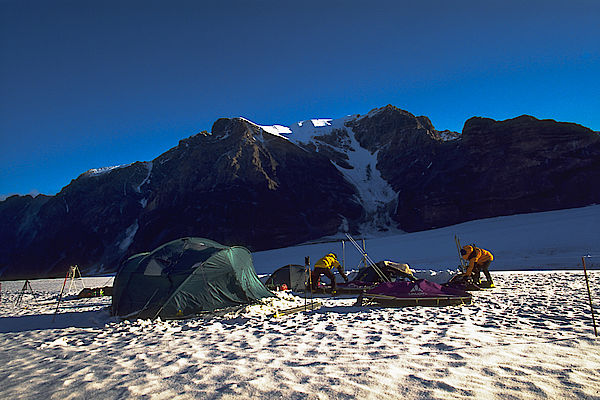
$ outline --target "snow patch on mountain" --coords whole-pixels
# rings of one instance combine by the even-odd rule
[[[299,122],[298,125],[301,126],[306,123],[311,123],[313,127],[322,127],[331,126],[331,123],[332,119],[311,119],[311,120]]]
[[[287,127],[280,125],[274,125],[270,126],[260,126],[263,130],[270,134],[283,137],[287,139],[287,137],[283,135],[292,133],[288,126]]]
[[[301,147],[311,143],[319,149],[326,147],[332,148],[337,152],[344,154],[348,157],[347,165],[343,166],[333,163],[348,182],[356,188],[358,195],[357,201],[362,205],[365,212],[365,221],[360,229],[363,234],[375,234],[382,231],[388,232],[392,231],[399,232],[390,217],[390,210],[394,210],[397,195],[388,183],[382,177],[376,166],[377,162],[377,152],[372,153],[360,146],[352,129],[346,126],[347,122],[357,117],[353,115],[337,119],[321,118],[301,121],[289,127],[278,125],[265,126],[257,124],[244,118],[241,119],[271,134],[285,138]],[[345,132],[348,136],[336,145],[336,140],[327,140],[327,136],[333,136],[337,132]],[[347,231],[348,227],[341,224],[340,231]]]
[[[146,165],[147,170],[147,174],[145,178],[143,180],[138,186],[134,188],[137,193],[140,193],[141,191],[141,187],[149,181],[153,167],[153,162],[151,161],[149,162],[144,162],[145,167]]]
[[[456,132],[447,130],[443,131],[437,131],[438,134],[441,140],[445,141],[449,141],[456,140],[460,138],[460,134]]]
[[[328,119],[314,119],[298,122],[290,127],[291,133],[289,137],[290,140],[296,143],[302,143],[306,144],[315,140],[312,138],[317,135],[322,135],[331,132],[333,126],[339,126],[338,120],[341,124],[341,126],[348,119],[346,118],[336,120]]]
[[[240,116],[239,119],[260,128],[264,131],[272,135],[278,136],[287,139],[286,134],[290,134],[292,133],[289,127],[287,127],[280,125],[270,125],[272,126],[264,125],[260,125]]]
[[[359,200],[365,210],[366,214],[365,222],[361,228],[361,232],[374,232],[383,230],[387,231],[391,229],[393,225],[389,211],[389,206],[395,203],[397,195],[388,183],[382,177],[378,169],[376,168],[378,152],[372,153],[360,146],[353,131],[344,125],[347,119],[337,120],[331,122],[332,129],[343,129],[347,131],[350,141],[350,150],[337,149],[344,152],[348,157],[348,163],[354,168],[350,169],[342,168],[336,164],[337,169],[343,174],[346,180],[355,186],[360,197]]]
[[[107,173],[113,170],[122,168],[127,167],[131,165],[131,163],[127,164],[105,167],[95,169],[91,169],[87,171],[83,174],[84,176],[89,177],[99,176]]]
[[[126,229],[125,233],[125,237],[119,244],[119,249],[122,251],[126,251],[133,241],[134,237],[137,232],[139,228],[138,220],[136,218],[136,221]]]
[[[355,116],[348,116],[340,119],[313,119],[299,122],[289,127],[289,133],[282,129],[277,131],[286,134],[289,140],[299,145],[313,143],[319,148],[323,146],[328,146],[341,153],[347,155],[350,168],[346,168],[334,163],[337,169],[342,173],[346,180],[356,188],[359,196],[358,200],[362,205],[366,213],[365,222],[361,228],[362,233],[395,230],[394,225],[390,217],[389,209],[394,207],[397,195],[388,183],[384,180],[376,167],[377,161],[377,152],[372,153],[360,146],[352,129],[345,126],[348,121],[355,118]],[[348,140],[345,139],[337,146],[330,141],[324,142],[326,136],[335,134],[335,132],[347,132]]]

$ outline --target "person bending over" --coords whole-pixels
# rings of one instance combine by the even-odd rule
[[[348,278],[344,271],[342,266],[338,261],[335,253],[329,253],[323,257],[316,262],[313,270],[311,274],[312,288],[314,290],[318,289],[318,285],[321,275],[325,275],[327,277],[331,280],[331,287],[333,291],[336,289],[336,282],[335,277],[332,270],[335,267],[346,282],[348,282]]]
[[[488,282],[488,287],[495,287],[489,272],[489,267],[494,258],[490,251],[470,245],[466,245],[461,249],[460,253],[463,259],[467,260],[469,264],[466,271],[465,276],[472,277],[474,285],[480,285],[480,273],[483,272]]]

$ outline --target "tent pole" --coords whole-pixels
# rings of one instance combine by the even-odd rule
[[[595,318],[590,289],[585,260],[585,255],[582,259],[583,268],[586,282],[588,297],[589,302],[591,310],[592,320],[594,329],[594,333],[596,337],[598,337],[598,333],[597,331]]]
[[[380,269],[376,264],[360,246],[354,239],[350,234],[346,233],[346,236],[358,251],[362,254],[364,259],[368,261],[375,271],[379,276],[382,280],[384,282],[389,282],[390,280]],[[364,266],[367,266],[366,262]]]

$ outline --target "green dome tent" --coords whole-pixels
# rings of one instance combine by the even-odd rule
[[[274,295],[259,281],[254,269],[250,252],[242,247],[228,247],[207,239],[188,237],[172,241],[161,246],[151,252],[134,255],[124,262],[116,275],[113,288],[112,314],[125,318],[159,318],[168,319],[190,317],[202,311],[212,311],[216,309],[243,304],[248,304],[262,298]]]

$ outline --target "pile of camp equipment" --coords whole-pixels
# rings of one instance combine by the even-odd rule
[[[319,286],[316,293],[342,294],[358,294],[357,305],[374,305],[400,307],[407,306],[441,306],[459,304],[471,304],[472,296],[461,287],[453,287],[452,283],[442,285],[415,277],[407,264],[394,262],[386,260],[375,263],[367,253],[363,244],[362,248],[350,234],[345,235],[363,257],[365,266],[358,271],[353,280],[346,283],[338,283],[334,293],[328,286]],[[284,283],[294,291],[308,291],[307,272],[309,263],[305,261],[306,266],[296,265],[287,265],[275,271],[265,283],[270,287],[281,287]]]
[[[248,304],[273,295],[259,280],[254,269],[251,253],[245,248],[237,246],[229,247],[205,238],[186,237],[169,242],[148,253],[143,253],[132,256],[122,264],[114,280],[113,291],[112,314],[124,318],[134,318],[153,319],[159,317],[163,319],[173,319],[189,317],[223,308]]]
[[[408,265],[404,263],[399,263],[387,260],[383,260],[360,269],[351,281],[337,284],[337,293],[342,294],[360,294],[384,282],[407,281],[415,281],[416,279],[413,274]]]
[[[362,306],[370,305],[400,307],[409,306],[441,306],[463,304],[470,304],[473,296],[460,288],[449,285],[442,285],[422,279],[417,279],[407,264],[384,260],[364,267],[359,270],[352,281],[337,284],[336,294],[358,294],[357,305]],[[276,270],[266,281],[266,286],[275,290],[286,284],[293,291],[304,292],[309,288],[306,282],[306,266],[290,264]],[[322,294],[332,294],[330,288],[322,285],[315,293]]]
[[[360,269],[356,276],[354,277],[353,281],[357,282],[374,283],[378,283],[386,281],[409,280],[414,281],[416,280],[408,264],[402,263],[398,263],[386,260],[384,260]]]
[[[357,305],[361,306],[375,304],[375,305],[396,307],[411,306],[440,306],[464,304],[471,304],[472,296],[465,291],[458,289],[441,285],[424,279],[420,279],[415,281],[391,282],[384,282],[360,294],[357,300]]]
[[[389,261],[380,261],[360,270],[354,280],[348,284],[357,287],[363,286],[356,303],[358,306],[367,305],[390,306],[394,307],[415,306],[440,306],[462,304],[470,304],[472,298],[470,294],[462,290],[448,287],[422,279],[416,279],[407,264],[396,263]]]
[[[343,294],[358,294],[382,282],[401,280],[416,280],[407,264],[400,263],[384,260],[368,266],[361,268],[357,273],[353,280],[346,283],[338,283],[337,292]],[[303,292],[310,290],[308,284],[308,270],[306,266],[295,264],[288,264],[274,271],[265,282],[265,286],[272,290],[278,290],[285,286],[294,292]],[[331,293],[330,288],[326,286],[320,286],[316,293]]]
[[[83,288],[77,295],[78,298],[88,298],[108,296],[112,296],[113,288],[112,286],[102,286],[104,287],[90,288]]]

